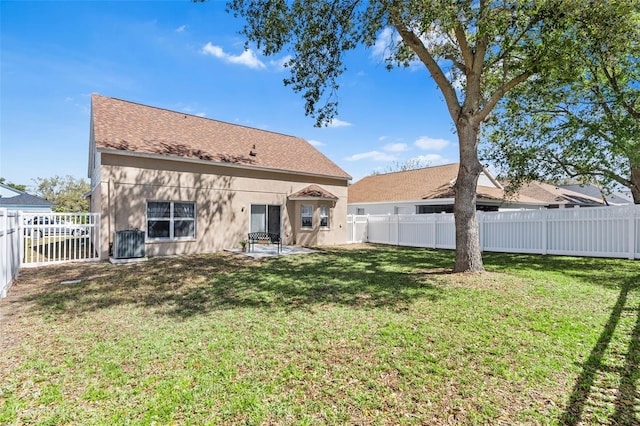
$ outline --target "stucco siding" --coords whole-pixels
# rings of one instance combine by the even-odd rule
[[[196,230],[194,239],[171,241],[147,241],[146,252],[148,256],[159,256],[214,252],[229,248],[239,247],[240,240],[244,239],[250,227],[251,204],[282,205],[281,230],[284,244],[317,245],[345,244],[346,238],[347,187],[345,180],[323,177],[313,177],[290,174],[184,162],[122,156],[102,153],[101,158],[100,185],[95,189],[92,198],[92,211],[102,212],[103,232],[102,236],[103,258],[107,257],[109,244],[113,239],[113,233],[119,230],[134,229],[147,230],[146,217],[147,201],[171,201],[194,202],[196,207]],[[311,183],[318,184],[339,198],[334,202],[314,201],[315,205],[331,204],[331,225],[329,230],[316,230],[301,232],[298,221],[300,201],[290,201],[287,197]],[[319,209],[314,210],[314,223],[319,224]]]

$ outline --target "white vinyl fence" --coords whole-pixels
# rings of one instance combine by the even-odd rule
[[[92,261],[99,260],[100,246],[100,215],[88,213],[27,213],[12,211],[0,208],[0,299],[6,296],[8,290],[18,273],[20,267],[30,267],[74,261]]]
[[[640,259],[640,205],[626,206],[541,210],[529,210],[494,212],[477,212],[482,251],[621,258]],[[455,227],[453,214],[415,214],[411,215],[387,215],[349,216],[347,223],[347,239],[351,242],[367,242],[429,248],[455,249]]]
[[[32,267],[74,261],[94,261],[99,260],[100,244],[99,232],[100,228],[100,214],[94,213],[20,213],[20,220],[22,232],[21,251],[21,267]]]
[[[19,217],[18,213],[14,211],[9,211],[4,208],[0,208],[0,260],[1,264],[0,273],[0,299],[6,296],[8,290],[18,273],[20,265],[20,257],[19,250],[20,244]]]

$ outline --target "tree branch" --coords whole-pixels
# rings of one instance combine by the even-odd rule
[[[610,72],[607,68],[605,64],[604,58],[601,58],[602,67],[601,68],[605,76],[609,82],[618,100],[626,111],[633,117],[637,120],[640,120],[640,111],[637,110],[624,99],[624,96],[614,73]]]
[[[459,101],[455,90],[431,54],[416,34],[406,28],[395,14],[390,15],[394,26],[402,38],[404,43],[413,50],[427,68],[438,86],[441,90],[445,99],[449,111],[452,117],[457,117],[459,113],[460,109]]]
[[[519,84],[525,81],[533,74],[529,71],[525,71],[513,78],[509,81],[500,86],[493,94],[485,104],[483,108],[478,112],[477,117],[480,122],[484,121],[495,106],[506,93],[515,87]]]
[[[583,176],[600,176],[608,178],[626,187],[630,188],[633,183],[629,180],[608,169],[593,165],[590,165],[588,168],[582,167],[574,163],[568,162],[564,160],[560,157],[550,153],[553,161],[560,166],[565,173],[571,178]]]
[[[472,68],[474,61],[474,55],[472,50],[468,43],[464,30],[459,23],[455,27],[454,32],[459,45],[464,63],[462,70],[467,75]]]

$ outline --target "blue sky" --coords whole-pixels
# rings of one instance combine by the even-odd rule
[[[86,179],[89,135],[90,95],[94,93],[210,118],[305,138],[357,180],[376,171],[381,171],[419,156],[432,165],[458,162],[457,139],[442,97],[423,65],[388,72],[379,51],[374,48],[350,52],[346,58],[347,70],[340,81],[338,118],[329,127],[315,128],[313,118],[305,116],[303,97],[281,83],[288,75],[281,65],[286,55],[266,57],[255,49],[244,51],[244,39],[239,33],[243,22],[226,13],[223,0],[194,4],[187,0],[163,2],[129,1],[105,2],[58,1],[38,2],[0,0],[0,176],[14,183],[32,185],[33,179],[68,175]]]

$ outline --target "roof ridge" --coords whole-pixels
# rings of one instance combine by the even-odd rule
[[[432,169],[450,166],[457,165],[459,165],[459,163],[450,163],[446,164],[443,164],[431,166],[427,166],[413,169],[402,170],[392,171],[390,172],[373,174],[366,177],[385,176],[387,176],[393,174],[405,173],[409,172],[420,171],[428,169]]]
[[[114,97],[102,95],[98,93],[92,93],[92,95],[98,96],[104,98],[153,109],[192,117],[198,119],[207,120],[219,123],[242,128],[264,132],[287,137],[304,140],[308,142],[306,139],[296,136],[270,130],[267,130],[240,124],[233,123],[212,118],[199,116],[194,114],[174,110],[141,103]]]

